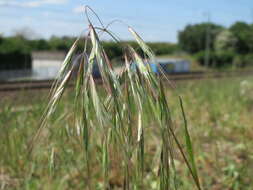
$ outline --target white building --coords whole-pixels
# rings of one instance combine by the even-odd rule
[[[64,52],[54,52],[41,51],[37,52],[33,52],[32,55],[32,78],[34,79],[43,80],[54,79],[59,71],[62,64],[66,55]]]

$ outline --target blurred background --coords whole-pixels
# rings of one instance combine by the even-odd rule
[[[79,141],[72,129],[74,108],[73,101],[75,97],[72,79],[55,114],[50,122],[53,127],[43,133],[43,142],[36,153],[36,158],[27,158],[27,153],[29,142],[39,124],[41,116],[47,105],[49,90],[69,49],[77,37],[85,38],[84,34],[88,24],[84,11],[85,5],[89,5],[99,16],[105,26],[116,18],[133,27],[136,31],[152,49],[156,55],[158,63],[177,87],[176,92],[166,85],[166,94],[170,105],[176,132],[182,142],[185,142],[180,134],[183,124],[181,110],[175,94],[182,94],[189,130],[192,138],[199,177],[203,189],[224,190],[252,190],[253,186],[252,174],[253,162],[253,77],[253,0],[247,0],[128,0],[122,1],[108,0],[0,0],[0,151],[0,190],[5,189],[87,189],[83,144],[79,147]],[[101,35],[102,44],[113,64],[120,71],[122,67],[122,48],[108,36]],[[179,189],[195,189],[194,185],[188,171],[180,158],[175,158],[175,164],[179,174],[178,183]],[[126,25],[118,22],[110,26],[110,30],[114,32],[124,43],[129,43],[141,54],[140,49],[130,34]],[[101,171],[96,167],[102,156],[91,161],[95,163],[92,167],[97,189],[101,189]],[[114,189],[124,189],[124,180],[111,172],[109,176],[110,183]],[[158,184],[151,177],[146,180],[149,189],[158,189]],[[78,61],[79,54],[83,49],[84,44],[82,39],[72,62]],[[102,153],[102,147],[92,141],[92,152]],[[93,23],[99,27],[101,25],[93,14],[89,12]],[[151,157],[156,154],[156,147],[146,154]],[[159,74],[156,66],[151,63],[153,72]],[[153,144],[161,142],[159,135]],[[104,87],[97,83],[98,92]],[[153,170],[148,167],[147,172]],[[150,167],[150,162],[145,164]]]
[[[105,1],[91,0],[93,1],[47,0],[0,0],[0,18],[1,22],[0,33],[0,80],[48,79],[54,78],[66,53],[75,39],[83,33],[87,27],[87,21],[84,11],[84,6],[89,4],[100,17],[105,25],[114,20],[118,19],[133,27],[150,46],[159,58],[172,59],[187,59],[191,64],[187,71],[240,68],[248,67],[252,66],[253,52],[253,3],[249,0],[236,1],[223,0],[205,1],[197,0],[193,2],[185,0],[180,0],[176,2],[170,1],[128,1],[116,3],[112,0]],[[101,38],[104,42],[104,47],[109,53],[111,59],[121,58],[122,54],[119,45],[113,42],[110,36],[102,35]],[[126,25],[119,23],[114,23],[110,28],[122,41],[131,41],[133,40],[128,31]],[[97,19],[91,14],[92,21],[99,26]],[[79,49],[81,52],[82,46],[80,43]]]

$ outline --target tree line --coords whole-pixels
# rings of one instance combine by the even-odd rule
[[[63,51],[67,53],[71,46],[74,42],[76,38],[74,37],[58,37],[54,36],[47,40],[43,39],[29,40],[21,35],[16,36],[8,37],[0,37],[0,70],[9,69],[18,69],[23,67],[27,68],[31,67],[31,53],[34,51]],[[108,55],[112,59],[121,58],[123,53],[123,45],[124,44],[130,44],[140,53],[141,50],[136,43],[132,41],[124,42],[121,44],[116,43],[112,41],[103,41],[102,43],[104,48]],[[157,55],[172,54],[179,50],[179,46],[173,43],[157,42],[147,43],[153,50]],[[84,47],[84,43],[85,39],[82,39],[78,45],[77,51],[81,52]]]
[[[183,30],[179,32],[178,36],[178,40],[180,48],[185,51],[195,56],[198,62],[203,65],[210,66],[221,67],[229,65],[242,66],[253,64],[253,24],[249,24],[244,22],[237,22],[227,28],[214,23],[204,23],[192,25],[187,25]]]
[[[204,23],[187,25],[183,30],[179,31],[178,36],[178,43],[152,42],[147,43],[152,49],[156,55],[161,55],[176,54],[179,52],[185,52],[191,55],[193,55],[200,64],[208,66],[222,67],[228,65],[244,66],[252,64],[253,56],[253,24],[249,24],[244,22],[237,22],[227,28],[221,25],[213,23]],[[8,69],[31,68],[31,53],[34,51],[62,51],[67,52],[75,40],[75,38],[66,36],[62,37],[58,37],[54,36],[49,39],[36,39],[30,40],[20,34],[10,37],[6,37],[0,36],[0,70]],[[106,52],[111,59],[122,57],[122,47],[120,44],[110,41],[104,41],[102,43]],[[140,53],[141,50],[135,42],[129,41],[124,43],[129,43]],[[84,39],[78,45],[78,51],[82,51]]]

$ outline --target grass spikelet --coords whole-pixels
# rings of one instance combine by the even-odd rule
[[[132,47],[118,41],[118,37],[109,31],[108,27],[104,27],[102,22],[90,7],[86,7],[86,13],[89,24],[86,39],[86,43],[90,43],[90,47],[84,44],[84,51],[78,66],[78,71],[74,79],[75,83],[74,114],[75,121],[72,126],[77,132],[80,145],[84,147],[85,171],[88,186],[89,190],[99,186],[103,189],[113,188],[119,185],[123,189],[151,189],[150,176],[158,185],[160,190],[177,189],[176,180],[177,169],[174,162],[176,149],[178,149],[191,173],[198,189],[201,189],[199,182],[193,154],[192,145],[182,104],[182,99],[180,99],[184,121],[185,121],[184,131],[186,142],[186,154],[183,149],[175,132],[175,127],[173,123],[164,83],[161,78],[153,73],[149,65]],[[49,104],[43,117],[38,131],[33,139],[34,144],[39,136],[43,127],[48,126],[47,122],[54,112],[74,72],[74,67],[71,63],[78,39],[70,50],[63,64],[53,88],[51,98]],[[116,74],[99,38],[100,31],[107,34],[117,43],[120,43],[125,51],[123,57],[125,64],[120,74]],[[158,160],[156,156],[148,156],[148,141],[150,134],[148,133],[151,129],[159,134],[157,138],[158,143],[155,148],[160,157]],[[152,51],[132,28],[128,27],[130,32],[150,61],[155,61],[155,57]],[[99,19],[101,26],[94,26],[89,17],[89,10]],[[95,65],[99,68],[102,84],[98,84],[93,75]],[[153,163],[159,168],[158,175],[150,166],[149,162]],[[98,181],[94,181],[93,176],[99,176],[102,180],[102,184]],[[100,171],[92,170],[94,166]],[[117,173],[118,178],[114,178]]]

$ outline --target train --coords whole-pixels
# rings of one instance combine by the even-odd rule
[[[161,59],[156,59],[156,62],[152,62],[147,60],[145,61],[144,62],[145,65],[149,65],[153,73],[160,75],[163,70],[163,73],[168,74],[185,73],[190,72],[190,65],[191,65],[190,61],[182,59],[177,59],[159,58]],[[99,78],[100,77],[100,73],[98,65],[97,66],[96,60],[93,67],[93,75],[95,78]],[[75,68],[76,71],[77,69],[79,64],[82,56],[80,55],[79,55],[73,60],[73,64]],[[137,64],[134,62],[132,62],[131,65],[131,69],[136,70]],[[121,69],[117,69],[116,72],[123,70]]]
[[[190,67],[191,63],[187,60],[181,59],[172,59],[165,58],[161,59],[156,59],[155,62],[147,61],[143,62],[147,65],[149,65],[153,73],[154,72],[156,74],[161,74],[161,72],[166,73],[164,74],[179,73],[185,73],[190,72]],[[133,69],[135,69],[136,65],[136,63],[133,63],[132,66]]]

